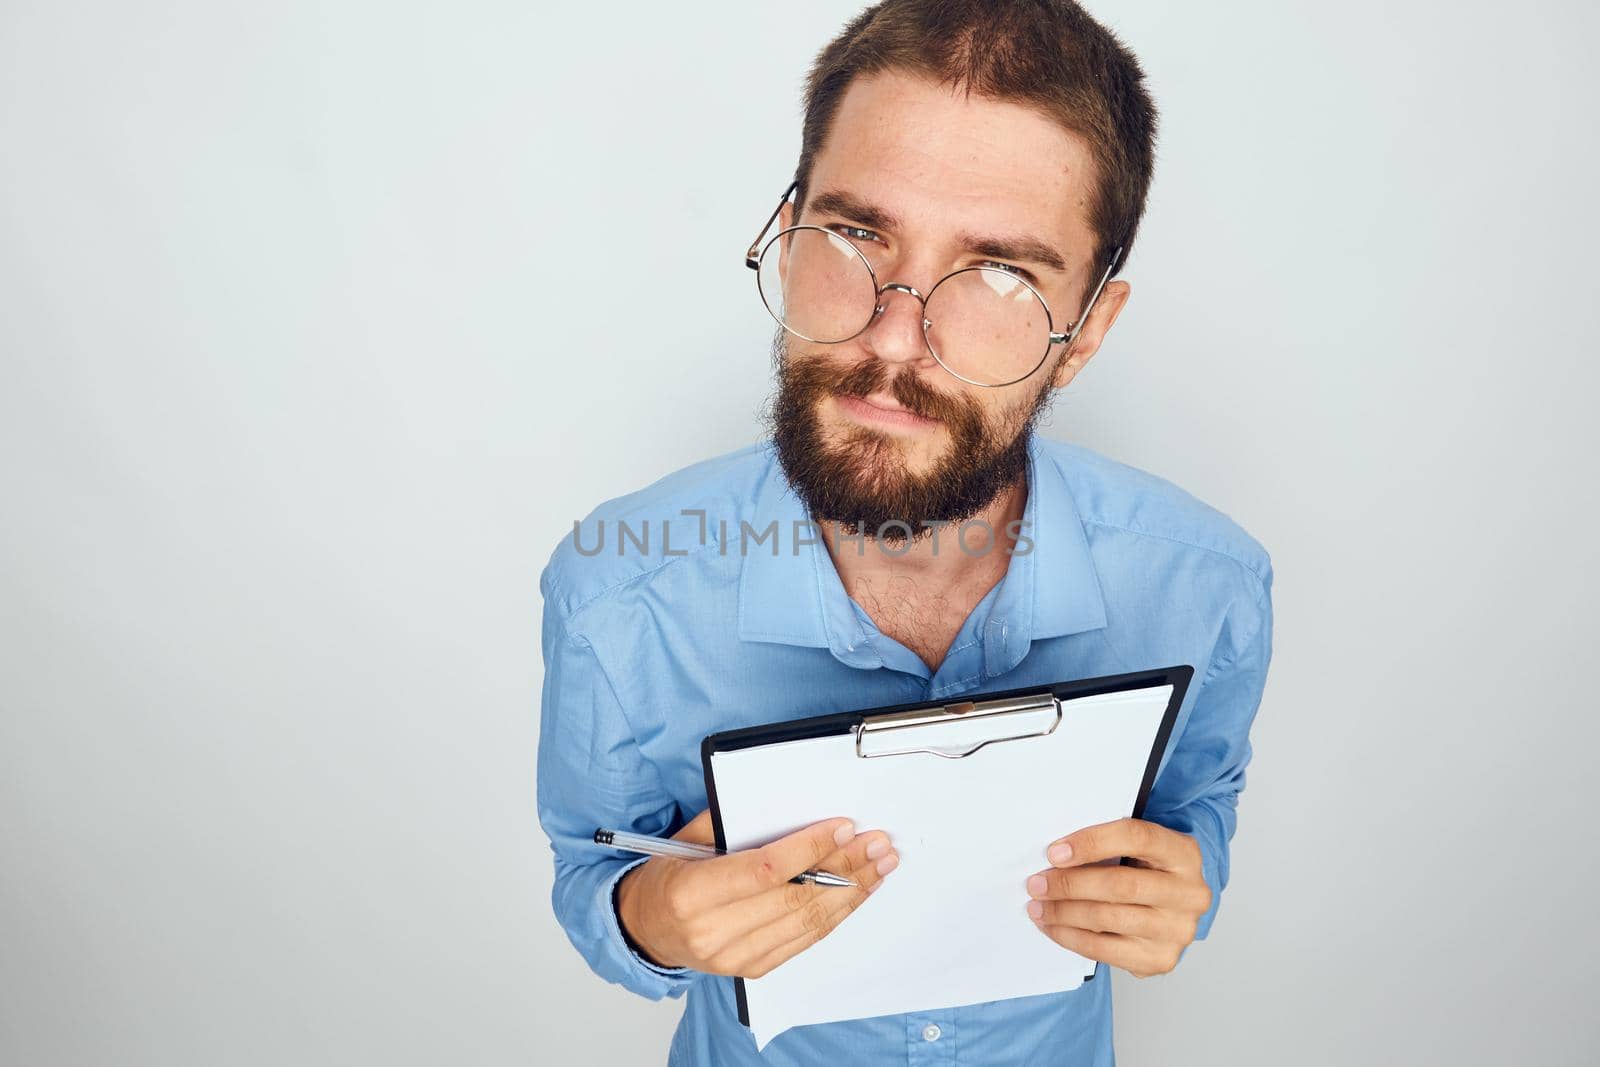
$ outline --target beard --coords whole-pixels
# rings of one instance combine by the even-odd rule
[[[1000,426],[1019,426],[1013,433],[995,429],[973,396],[942,392],[928,385],[915,372],[904,370],[889,378],[887,363],[870,354],[852,365],[840,365],[819,355],[791,359],[784,329],[778,328],[772,347],[778,386],[767,415],[778,458],[788,480],[813,519],[838,522],[845,534],[861,534],[894,547],[932,535],[936,524],[963,522],[980,512],[1002,492],[1025,479],[1029,442],[1051,396],[1048,386],[1028,394],[999,413]],[[951,440],[932,468],[918,475],[907,469],[898,437],[866,426],[852,426],[830,441],[817,410],[826,397],[840,395],[864,398],[885,391],[911,413],[942,422]]]

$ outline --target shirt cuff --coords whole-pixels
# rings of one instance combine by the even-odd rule
[[[608,904],[601,909],[604,916],[608,934],[613,941],[627,956],[635,968],[665,984],[662,992],[668,995],[677,996],[695,980],[697,972],[690,968],[664,968],[656,965],[634,949],[622,928],[616,905],[616,890],[622,878],[631,870],[648,861],[650,857],[645,856],[621,866],[616,872],[602,887]]]

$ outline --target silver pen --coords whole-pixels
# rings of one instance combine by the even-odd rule
[[[649,855],[689,859],[700,859],[728,854],[724,851],[713,846],[631,833],[617,830],[597,829],[593,836],[595,843],[626,851]],[[857,883],[850,879],[827,871],[807,870],[790,879],[793,883],[835,887],[857,887]]]

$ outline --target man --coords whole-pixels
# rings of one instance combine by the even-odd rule
[[[1097,352],[1130,295],[1116,271],[1127,259],[1151,177],[1155,115],[1134,56],[1073,3],[886,1],[861,14],[819,55],[810,77],[797,183],[747,257],[778,326],[771,439],[692,466],[598,508],[556,549],[543,575],[545,675],[538,781],[539,815],[556,853],[555,911],[573,942],[598,974],[650,998],[689,993],[671,1063],[1109,1063],[1113,1062],[1109,964],[1143,977],[1172,970],[1188,943],[1208,932],[1228,875],[1228,848],[1271,650],[1270,557],[1230,519],[1159,478],[1032,432],[1041,412]],[[948,698],[1179,663],[1197,667],[1143,819],[1074,827],[1040,844],[1041,870],[1016,892],[1043,937],[1102,963],[1094,979],[1070,993],[790,1029],[762,1052],[737,1020],[732,977],[763,975],[827,935],[897,868],[895,842],[836,813],[764,848],[701,861],[623,856],[590,843],[598,825],[710,841],[698,742],[709,732],[833,711]],[[855,877],[858,890],[786,885],[789,876],[814,865]]]

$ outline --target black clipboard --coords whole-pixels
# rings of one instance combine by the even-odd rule
[[[703,738],[701,752],[704,777],[716,848],[726,849],[727,844],[712,766],[712,754],[797,740],[855,734],[857,757],[868,758],[926,752],[950,758],[966,758],[991,742],[1024,741],[1053,732],[1055,725],[1026,732],[1010,732],[1008,720],[1023,713],[1041,713],[1048,723],[1048,709],[1054,704],[1057,725],[1062,717],[1061,703],[1076,698],[1172,685],[1172,692],[1152,745],[1131,817],[1141,818],[1194,672],[1192,665],[1176,666],[985,693],[971,693],[955,700],[916,702],[822,715],[719,732]],[[898,748],[878,742],[903,728],[937,726],[940,721],[970,722],[975,718],[987,718],[996,725],[995,736],[961,751],[932,749],[925,747]],[[750,1026],[744,979],[734,978],[739,1021]],[[1100,973],[1098,965],[1085,981]]]

